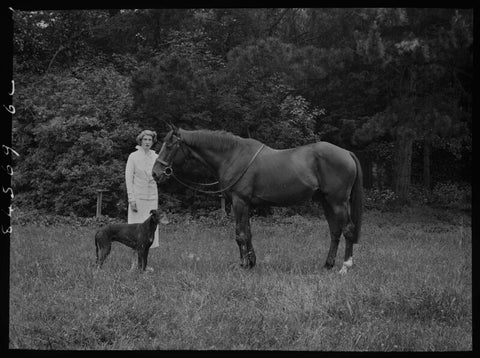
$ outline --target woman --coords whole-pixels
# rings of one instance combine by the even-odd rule
[[[157,136],[156,132],[149,130],[144,130],[135,138],[138,144],[136,147],[137,151],[131,153],[128,158],[125,171],[125,176],[128,199],[128,223],[141,223],[145,221],[149,215],[150,210],[158,208],[158,197],[157,184],[151,175],[153,166],[158,155],[154,151],[150,149],[157,140]],[[154,240],[150,248],[159,247],[158,226],[154,236]],[[134,250],[134,256],[131,269],[135,267],[137,260],[136,252]]]

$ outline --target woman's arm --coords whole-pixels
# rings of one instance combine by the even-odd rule
[[[126,166],[125,173],[125,179],[128,198],[129,203],[130,202],[135,201],[133,190],[133,188],[134,182],[133,184],[134,176],[134,166],[133,159],[132,155],[129,155]]]

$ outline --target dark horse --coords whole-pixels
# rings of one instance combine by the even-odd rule
[[[256,264],[256,258],[252,244],[249,211],[251,207],[257,205],[288,206],[300,203],[311,198],[322,204],[330,228],[331,242],[325,266],[331,269],[334,265],[340,237],[343,232],[346,241],[344,262],[340,272],[345,273],[353,264],[353,244],[358,242],[360,233],[363,202],[362,172],[359,161],[353,153],[327,142],[319,142],[290,149],[278,150],[269,147],[254,139],[247,139],[222,131],[197,130],[189,131],[173,127],[164,138],[163,144],[152,170],[152,175],[157,182],[162,182],[173,174],[173,165],[186,157],[180,153],[188,153],[211,169],[218,177],[220,188],[231,198],[236,224],[236,239],[240,252],[241,266],[251,268]]]

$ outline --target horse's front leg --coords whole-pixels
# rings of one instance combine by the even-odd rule
[[[256,256],[252,244],[252,238],[250,226],[249,209],[249,205],[245,201],[241,199],[234,195],[232,202],[236,225],[236,241],[239,247],[241,264],[241,267],[246,268],[251,268],[255,266],[256,262]]]

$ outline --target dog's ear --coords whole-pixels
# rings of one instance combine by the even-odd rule
[[[154,209],[153,208],[150,212],[150,215],[156,215],[156,212],[158,212]]]

